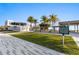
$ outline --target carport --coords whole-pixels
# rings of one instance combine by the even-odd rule
[[[74,32],[79,32],[79,27],[78,29],[79,21],[79,20],[75,20],[77,21],[69,21],[59,22],[59,25],[66,25],[70,26],[73,25],[74,27]]]

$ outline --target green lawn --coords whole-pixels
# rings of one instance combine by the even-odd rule
[[[25,40],[38,44],[44,46],[58,51],[66,54],[73,55],[79,55],[79,49],[76,44],[73,40],[72,37],[68,36],[65,36],[65,44],[63,49],[62,44],[62,36],[58,35],[47,34],[43,34],[30,32],[27,32],[23,33],[11,34],[13,36],[24,39]]]

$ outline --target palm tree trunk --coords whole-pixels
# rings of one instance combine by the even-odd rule
[[[32,31],[32,23],[30,23],[30,31]]]
[[[54,33],[55,31],[55,27],[53,27]],[[54,25],[55,24],[55,20],[52,24]]]
[[[36,28],[36,24],[35,22],[35,26]]]
[[[53,27],[54,23],[53,21],[52,24],[53,30],[55,33],[55,28]]]
[[[35,27],[34,31],[36,31],[36,23],[34,23],[34,27]]]

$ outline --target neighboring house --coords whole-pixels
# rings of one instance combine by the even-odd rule
[[[51,24],[49,28],[48,27],[49,31],[53,29],[54,29],[53,27],[55,26],[57,26],[54,28],[56,29],[54,30],[57,30],[58,32],[59,28],[58,26],[57,28],[58,25],[59,26],[59,22],[60,21],[55,22],[52,26],[52,22]],[[49,22],[49,24],[50,24],[50,23]]]
[[[29,27],[30,28],[28,24],[21,22],[16,22],[11,20],[7,20],[5,23],[5,25],[7,28],[6,27],[7,30],[18,31],[29,31]]]

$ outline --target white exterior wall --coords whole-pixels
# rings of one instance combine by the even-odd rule
[[[29,26],[15,26],[17,27],[13,26],[8,27],[8,30],[19,31],[25,31],[29,32]]]
[[[56,22],[52,25],[52,21],[50,27],[48,29],[50,30],[54,28],[52,26],[59,26],[59,21]],[[55,30],[59,30],[59,27],[58,27],[56,28],[55,29]]]
[[[15,21],[10,20],[7,20],[5,24],[7,26],[12,26],[10,23]]]
[[[16,31],[20,31],[20,27],[16,27],[16,29],[14,26],[10,26],[9,28],[8,26],[8,30]]]
[[[20,26],[19,29],[20,27],[20,31],[29,31],[27,27],[28,26]]]
[[[11,20],[7,20],[5,24],[6,26],[10,26],[8,28],[8,30],[17,31],[25,31],[29,32],[29,30],[30,26],[28,24],[23,26],[19,25],[11,25],[11,22],[15,22]]]

